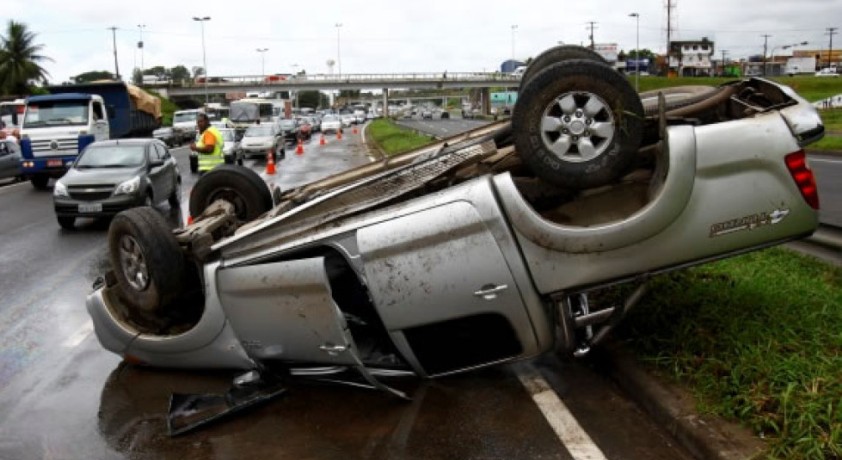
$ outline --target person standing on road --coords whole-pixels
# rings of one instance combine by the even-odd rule
[[[214,127],[210,125],[208,116],[204,113],[199,113],[197,117],[197,126],[199,133],[197,141],[190,144],[189,149],[198,153],[198,171],[201,173],[209,171],[219,165],[224,163],[223,148],[224,141],[221,133]]]

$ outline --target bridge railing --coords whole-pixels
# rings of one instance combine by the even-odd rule
[[[481,72],[442,72],[438,73],[404,73],[396,74],[392,73],[350,74],[335,75],[325,74],[312,74],[289,77],[283,80],[271,80],[272,76],[252,75],[211,77],[206,85],[216,87],[251,85],[277,88],[287,86],[299,85],[307,82],[333,84],[380,81],[393,83],[410,82],[448,81],[471,82],[499,81],[505,83],[517,82],[519,78],[508,74]],[[205,85],[204,81],[200,79],[186,79],[184,80],[174,81],[166,85],[147,85],[150,86],[201,87]]]

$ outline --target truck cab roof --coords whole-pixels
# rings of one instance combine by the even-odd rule
[[[59,100],[78,100],[87,101],[92,98],[92,94],[74,93],[65,93],[61,94],[42,95],[34,96],[30,96],[27,100],[28,103],[39,102],[45,102]]]

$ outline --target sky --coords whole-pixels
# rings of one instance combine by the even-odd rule
[[[501,62],[514,56],[521,61],[561,42],[569,44],[588,44],[588,22],[593,21],[595,43],[617,43],[620,49],[635,49],[637,24],[631,12],[639,13],[639,46],[663,54],[666,41],[666,0],[591,0],[578,2],[541,0],[502,1],[496,0],[432,0],[408,2],[404,0],[322,0],[306,2],[230,1],[183,2],[176,0],[147,0],[140,2],[89,0],[3,0],[0,33],[4,35],[8,19],[24,23],[37,34],[36,43],[44,45],[43,54],[54,59],[44,65],[53,84],[69,80],[71,76],[93,70],[114,71],[114,48],[111,27],[116,27],[116,48],[120,73],[128,79],[134,67],[202,66],[202,29],[204,25],[207,66],[210,76],[239,76],[297,72],[330,73],[329,61],[334,61],[333,72],[351,73],[468,72],[499,70]],[[807,49],[828,49],[827,27],[838,27],[833,48],[842,47],[842,0],[672,0],[676,39],[689,40],[707,37],[715,42],[717,58],[725,48],[729,60],[763,53],[764,35],[768,35],[768,53],[788,54],[779,47],[808,40]],[[145,45],[142,52],[136,47],[142,32]],[[203,23],[192,20],[195,16],[212,18]]]

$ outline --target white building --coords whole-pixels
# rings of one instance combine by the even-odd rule
[[[669,68],[680,76],[690,76],[713,75],[712,57],[715,51],[713,42],[704,37],[700,40],[680,41],[673,41],[670,43],[669,58]]]

